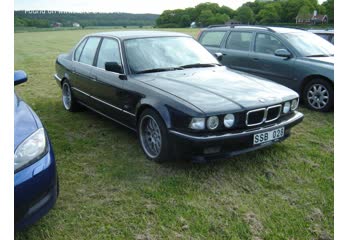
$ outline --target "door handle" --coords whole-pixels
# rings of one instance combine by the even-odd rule
[[[259,61],[261,59],[257,58],[253,58],[254,61]]]
[[[97,81],[97,76],[93,75],[92,74],[91,78],[93,81]]]

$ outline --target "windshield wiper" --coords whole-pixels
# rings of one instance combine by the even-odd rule
[[[191,64],[180,66],[182,68],[193,68],[208,67],[221,66],[220,64],[212,63],[194,63],[196,64]]]
[[[315,54],[313,55],[309,55],[305,57],[325,57],[334,56],[334,54]]]
[[[181,70],[185,68],[179,67],[170,67],[168,68],[159,68],[149,69],[141,71],[136,72],[137,74],[148,73],[161,72],[166,71],[170,71]]]

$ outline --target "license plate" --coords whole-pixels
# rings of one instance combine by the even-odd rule
[[[257,134],[254,135],[253,143],[254,145],[263,143],[275,140],[283,137],[284,135],[284,127],[280,128],[270,131]]]

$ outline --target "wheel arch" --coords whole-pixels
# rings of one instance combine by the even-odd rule
[[[334,87],[334,82],[332,81],[328,78],[322,75],[314,74],[315,75],[310,75],[304,78],[301,85],[300,86],[300,90],[301,96],[304,92],[305,88],[308,83],[314,79],[315,79],[319,78],[327,81],[328,82]]]
[[[171,121],[170,114],[166,106],[165,105],[153,100],[143,99],[138,104],[136,110],[136,123],[138,123],[140,117],[143,111],[147,109],[151,109],[158,113],[159,115],[163,120],[165,124],[168,129],[172,127]]]

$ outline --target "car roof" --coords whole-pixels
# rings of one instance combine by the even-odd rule
[[[116,37],[120,39],[120,40],[131,39],[139,38],[156,37],[190,37],[189,35],[181,33],[176,32],[158,31],[139,31],[135,30],[133,31],[121,31],[103,32],[90,34],[87,36],[97,36]]]
[[[271,27],[267,26],[251,25],[237,25],[233,26],[215,26],[211,27],[209,26],[208,28],[204,29],[204,31],[208,31],[227,30],[231,30],[229,29],[236,30],[264,30],[272,32],[283,33],[298,32],[302,32],[306,30],[302,29],[295,28],[279,27]]]
[[[334,30],[332,29],[309,29],[311,30],[307,30],[313,33],[319,33],[330,34],[334,34]]]

